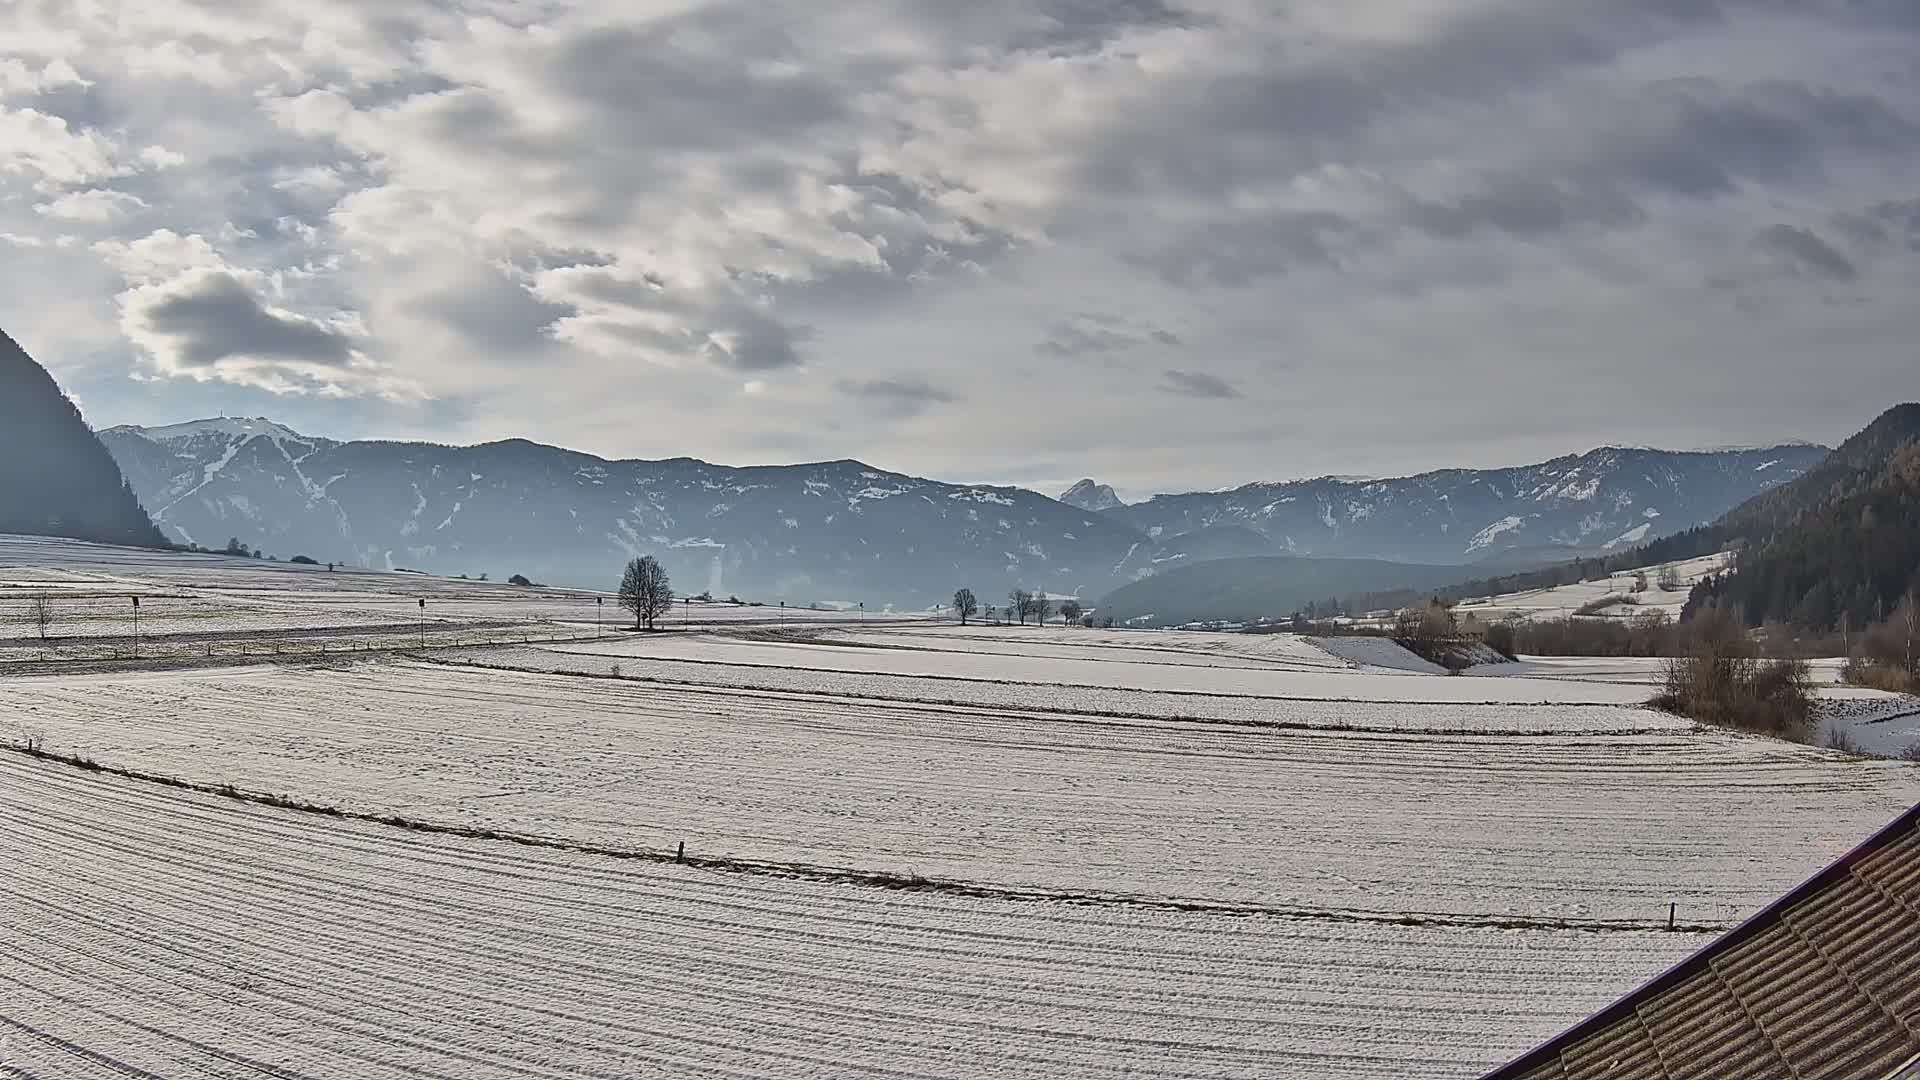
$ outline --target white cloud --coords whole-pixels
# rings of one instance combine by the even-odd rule
[[[0,57],[0,237],[11,237],[10,275],[87,283],[94,306],[120,310],[125,360],[149,376],[288,394],[324,429],[323,395],[416,399],[420,434],[523,434],[618,453],[858,455],[914,469],[1059,480],[1090,473],[1134,487],[1205,485],[1273,472],[1379,471],[1558,452],[1604,441],[1720,441],[1842,434],[1902,387],[1918,252],[1892,239],[1873,208],[1910,202],[1920,154],[1919,26],[1896,7],[1689,0],[1439,0],[1271,5],[1236,0],[767,2],[523,3],[498,0],[162,0],[134,6],[15,0]],[[1793,330],[1814,327],[1851,368],[1850,394],[1800,364]],[[1754,395],[1801,404],[1712,422],[1734,370]],[[643,432],[610,402],[661,400]],[[139,408],[96,387],[99,409]]]
[[[107,225],[119,222],[146,208],[147,204],[140,198],[123,192],[106,189],[87,189],[69,192],[35,208],[37,213],[64,221],[97,225]]]

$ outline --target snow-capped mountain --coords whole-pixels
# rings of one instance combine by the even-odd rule
[[[1802,475],[1829,453],[1826,448],[1798,443],[1759,449],[1685,452],[1610,446],[1529,466],[1488,470],[1444,470],[1398,479],[1370,480],[1327,478],[1279,483],[1257,483],[1226,491],[1164,495],[1106,513],[1152,537],[1233,525],[1263,534],[1279,553],[1383,558],[1416,563],[1474,562],[1510,549],[1570,549],[1583,552],[1616,551],[1714,520],[1751,496]]]
[[[666,564],[679,590],[801,603],[850,600],[920,606],[942,602],[964,584],[990,603],[1015,584],[1089,598],[1164,569],[1208,559],[1283,553],[1363,556],[1435,563],[1464,563],[1516,548],[1615,549],[1714,518],[1756,491],[1799,475],[1825,451],[1803,447],[1715,454],[1604,450],[1519,469],[1442,472],[1394,481],[1313,480],[1157,498],[1095,512],[1017,488],[946,484],[845,461],[737,468],[692,460],[616,461],[520,440],[465,447],[381,441],[342,442],[307,436],[265,419],[222,419],[158,427],[111,428],[100,435],[157,524],[172,538],[217,549],[231,537],[282,557],[504,577],[516,573],[558,584],[609,587],[632,554],[655,554]],[[1112,491],[1086,481],[1068,493],[1099,499]]]
[[[734,469],[693,460],[616,461],[519,440],[464,447],[392,442],[341,442],[302,435],[266,420],[219,419],[155,428],[117,427],[100,434],[169,536],[217,549],[231,537],[284,558],[301,553],[321,561],[505,577],[516,572],[551,583],[611,587],[631,554],[654,554],[665,563],[679,590],[769,600],[928,604],[944,601],[965,584],[989,602],[1016,583],[1062,593],[1092,593],[1133,577],[1129,567],[1150,564],[1149,546],[1127,526],[1021,489],[946,484],[879,470],[854,461]]]
[[[1058,501],[1082,510],[1093,512],[1102,512],[1119,508],[1125,505],[1110,485],[1096,484],[1091,478],[1080,480],[1060,495]]]

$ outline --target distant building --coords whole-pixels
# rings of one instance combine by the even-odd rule
[[[1920,806],[1915,807],[1858,847],[1758,914],[1633,993],[1485,1078],[1489,1080],[1682,1080],[1920,1080]]]

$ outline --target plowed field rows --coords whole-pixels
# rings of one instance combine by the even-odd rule
[[[1403,927],[1261,916],[1231,918],[1100,905],[981,900],[714,872],[417,834],[161,788],[0,753],[0,913],[9,946],[0,959],[0,1071],[15,1077],[354,1077],[360,1080],[674,1076],[1079,1077],[1467,1077],[1543,1036],[1701,943],[1696,934]]]
[[[1275,730],[1219,724],[1050,715],[407,664],[364,664],[340,670],[272,668],[11,680],[0,684],[7,734],[115,764],[364,810],[619,846],[669,850],[682,841],[701,854],[842,867],[1020,887],[1386,913],[1423,912],[1545,920],[1663,920],[1670,901],[1697,922],[1729,922],[1759,907],[1920,796],[1920,770],[1894,763],[1860,763],[1768,741],[1684,730],[1570,735],[1412,734],[1395,730]]]

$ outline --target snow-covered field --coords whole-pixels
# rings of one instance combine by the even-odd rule
[[[1613,597],[1629,596],[1633,602],[1612,605],[1595,614],[1606,617],[1627,618],[1655,610],[1677,619],[1692,586],[1700,580],[1726,569],[1731,557],[1725,552],[1651,567],[1641,571],[1622,571],[1597,580],[1543,589],[1465,599],[1454,609],[1461,618],[1471,614],[1484,621],[1495,622],[1508,618],[1531,619],[1554,619],[1574,616],[1583,606]],[[1680,586],[1670,592],[1657,586],[1662,570],[1669,567],[1675,571]],[[1644,574],[1646,589],[1635,594],[1636,574]]]
[[[664,865],[441,836],[242,804],[0,755],[0,905],[8,942],[0,961],[0,1071],[28,1078],[275,1076],[283,1078],[788,1077],[1474,1077],[1703,943],[1698,933],[1411,926],[923,894]]]
[[[214,657],[271,652],[354,651],[424,638],[431,646],[613,634],[629,619],[609,593],[453,579],[410,573],[338,569],[224,556],[153,552],[37,537],[0,536],[0,661],[132,658],[135,627],[134,597],[139,597],[138,630],[142,653],[149,658]],[[671,626],[714,627],[893,624],[925,617],[695,602],[678,603],[663,623]],[[41,599],[48,605],[49,623],[44,638],[34,612]]]
[[[830,613],[693,605],[694,633],[598,636],[589,594],[0,538],[0,611],[31,590],[171,600],[179,643],[416,625],[426,597],[432,647],[489,634],[536,643],[227,667],[125,661],[0,665],[0,741],[80,755],[148,778],[125,779],[0,748],[0,1074],[25,1076],[542,1077],[572,1076],[1217,1077],[1473,1076],[1628,990],[1844,851],[1920,797],[1920,766],[1702,729],[1643,707],[1658,661],[1533,661],[1484,675],[1438,676],[1378,639],[957,626]],[[1881,740],[1916,732],[1895,698],[1832,689],[1829,717]],[[261,806],[156,782],[158,776],[365,814],[367,819]],[[658,862],[681,845],[705,866]],[[420,833],[397,819],[478,834]],[[1686,930],[1663,933],[1670,902]]]
[[[551,646],[555,652],[592,658],[673,660],[808,671],[830,680],[845,675],[873,674],[1109,689],[1147,689],[1163,692],[1331,700],[1340,699],[1418,703],[1624,704],[1641,702],[1648,696],[1637,687],[1507,678],[1474,674],[1442,678],[1385,669],[1354,670],[1304,638],[1284,637],[1289,646],[1313,654],[1305,663],[1284,656],[1264,665],[1236,656],[1210,661],[1199,657],[1113,662],[1094,655],[1071,657],[962,649],[894,647],[871,640],[797,637],[784,639],[716,634],[578,642]],[[1138,631],[1148,645],[1162,632]],[[984,639],[997,631],[990,627],[977,631]],[[1249,635],[1254,641],[1279,638]]]
[[[436,655],[439,660],[491,668],[602,676],[733,689],[773,690],[914,703],[1111,716],[1201,720],[1279,728],[1351,728],[1452,734],[1487,730],[1514,733],[1618,733],[1689,728],[1689,722],[1633,706],[1613,704],[1561,704],[1549,711],[1498,703],[1427,702],[1411,706],[1401,699],[1363,700],[1202,693],[973,679],[950,676],[919,676],[728,664],[723,662],[656,659],[649,655],[600,655],[553,647],[450,649]],[[1348,693],[1379,692],[1374,683],[1355,680],[1341,685]]]
[[[1675,726],[1649,712],[1605,709],[1619,733],[1508,734],[1492,706],[1435,718],[1470,734],[1409,733],[1367,723],[1367,709],[1334,707],[1327,729],[1296,730],[869,701],[816,692],[774,694],[418,664],[360,664],[341,670],[267,667],[15,680],[5,687],[7,735],[129,766],[370,811],[665,851],[684,840],[695,851],[781,864],[824,865],[1029,888],[1389,914],[1419,912],[1561,920],[1655,920],[1675,901],[1695,919],[1726,923],[1757,907],[1920,796],[1920,770]],[[1513,720],[1552,729],[1556,708],[1506,708]]]

